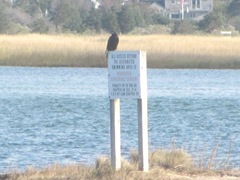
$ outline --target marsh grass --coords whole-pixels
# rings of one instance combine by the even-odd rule
[[[117,50],[143,50],[147,52],[148,68],[211,68],[226,69],[224,68],[236,69],[240,69],[240,37],[197,36],[182,36],[160,35],[120,35],[120,42]],[[108,35],[76,36],[78,35],[44,35],[30,34],[28,35],[18,35],[14,36],[2,35],[0,37],[0,65],[5,66],[26,66],[69,67],[107,67],[107,61],[105,55],[105,51]]]
[[[18,180],[35,179],[59,179],[57,180],[66,179],[70,180],[79,179],[87,179],[91,180],[98,179],[110,180],[117,179],[155,179],[164,180],[177,179],[181,180],[188,179],[192,179],[199,176],[204,177],[201,179],[205,179],[208,177],[220,177],[221,173],[218,171],[212,171],[209,169],[200,169],[194,165],[193,159],[191,157],[188,153],[181,149],[163,150],[159,149],[150,153],[149,158],[150,169],[148,173],[143,172],[138,170],[138,154],[135,150],[130,153],[130,157],[129,161],[122,159],[122,168],[118,171],[113,171],[111,167],[111,163],[109,158],[103,157],[97,158],[95,167],[91,166],[75,164],[69,165],[62,165],[56,164],[40,169],[35,168],[31,167],[27,168],[24,172],[18,171],[11,172],[7,174],[0,176],[0,179],[14,179]],[[236,179],[233,175],[232,179]]]

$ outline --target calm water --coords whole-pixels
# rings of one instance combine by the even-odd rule
[[[61,68],[26,68],[0,67],[0,173],[15,168],[23,169],[30,165],[40,167],[57,162],[61,164],[72,163],[81,163],[94,164],[96,158],[102,155],[110,156],[109,117],[109,104],[107,84],[107,69]],[[149,146],[151,150],[158,148],[171,149],[174,143],[178,148],[186,149],[196,160],[208,158],[214,148],[218,146],[217,157],[218,163],[225,162],[230,154],[231,166],[240,167],[240,71],[236,70],[156,70],[148,69]],[[137,149],[137,105],[136,100],[121,100],[122,155],[127,157],[130,150]]]

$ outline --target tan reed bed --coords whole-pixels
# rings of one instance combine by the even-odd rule
[[[91,37],[91,36],[56,35],[33,35],[28,35],[6,36],[0,36],[0,65],[11,66],[63,66],[71,67],[72,66],[81,66],[85,67],[98,66],[104,66],[104,52],[103,43],[105,47],[105,38],[98,36]]]
[[[117,50],[142,50],[147,51],[148,68],[210,68],[223,69],[227,68],[234,69],[240,69],[240,37],[201,36],[188,36],[156,35],[120,35],[120,42]],[[107,61],[105,57],[105,51],[107,40],[110,35],[94,35],[90,36],[64,35],[44,35],[30,34],[28,35],[18,35],[14,36],[2,35],[0,37],[0,65],[5,66],[43,66],[50,67],[54,66],[77,67],[107,67]]]

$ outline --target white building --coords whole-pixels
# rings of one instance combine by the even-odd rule
[[[204,15],[205,15],[213,10],[213,0],[165,0],[165,15],[171,19],[191,19],[198,20],[202,19]]]

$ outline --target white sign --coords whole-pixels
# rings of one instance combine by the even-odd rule
[[[147,81],[146,72],[146,52],[142,51],[110,51],[108,57],[108,82],[109,98],[112,99],[141,99],[143,95],[147,94],[147,89],[146,85]]]

